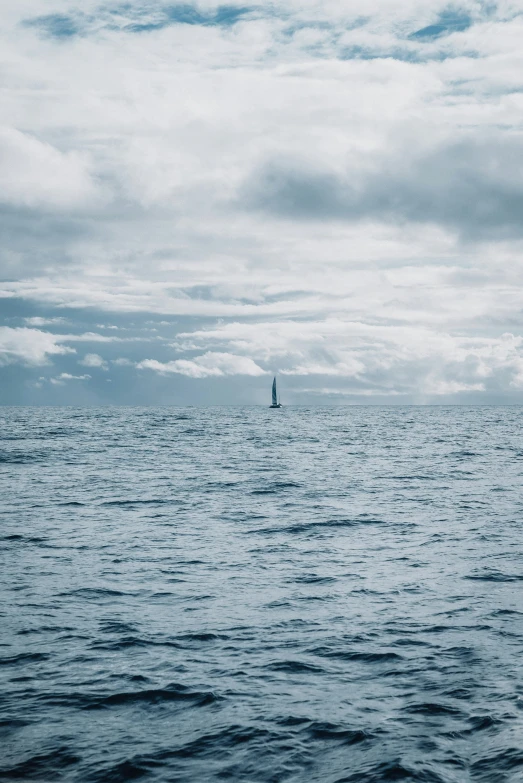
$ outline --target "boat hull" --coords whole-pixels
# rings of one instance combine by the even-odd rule
[[[272,408],[270,409],[275,408],[281,408],[282,406],[282,405],[278,403],[279,404],[272,404],[268,407]]]

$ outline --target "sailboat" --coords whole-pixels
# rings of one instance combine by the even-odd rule
[[[272,403],[269,408],[281,408],[282,406],[278,399],[277,392],[276,382],[276,378],[274,376],[272,387]]]

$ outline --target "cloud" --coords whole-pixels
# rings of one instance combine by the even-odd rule
[[[240,191],[239,200],[254,209],[260,209],[281,218],[304,220],[378,221],[396,223],[433,223],[457,232],[468,238],[523,236],[523,137],[495,138],[478,138],[470,134],[460,134],[460,138],[427,148],[418,142],[399,149],[390,148],[384,153],[353,161],[343,170],[310,165],[305,159],[271,161],[251,175]]]
[[[61,336],[39,330],[22,327],[15,328],[7,327],[0,327],[0,364],[7,364],[15,362],[22,362],[29,365],[43,365],[48,363],[50,356],[70,353],[74,353],[74,349],[61,345]]]
[[[293,394],[301,395],[325,397],[344,398],[375,397],[384,396],[383,390],[379,390],[355,388],[334,388],[326,387],[306,388],[293,389]],[[389,390],[385,393],[387,397],[401,397],[403,393],[393,390]]]
[[[464,392],[481,392],[485,391],[485,383],[466,383],[455,381],[447,381],[439,380],[425,385],[425,392],[432,395],[452,395]]]
[[[252,359],[228,353],[208,352],[203,355],[198,356],[191,360],[179,359],[163,363],[156,360],[143,360],[136,366],[140,369],[149,369],[163,375],[173,373],[184,375],[193,378],[219,377],[236,375],[257,376],[265,374],[264,370],[255,363]]]
[[[37,329],[25,327],[10,327],[0,326],[0,364],[19,362],[30,365],[42,365],[48,363],[50,356],[76,353],[75,349],[64,345],[62,343],[75,342],[87,342],[108,343],[118,341],[117,337],[105,337],[96,333],[68,334],[55,334]],[[102,361],[101,367],[105,363],[100,357],[96,357]],[[95,354],[88,354],[89,357],[98,356]],[[92,363],[86,366],[94,366]]]
[[[98,368],[104,370],[108,370],[108,363],[99,355],[95,353],[90,353],[85,355],[83,359],[78,362],[80,364],[87,367]]]
[[[136,364],[129,359],[124,357],[119,357],[119,358],[112,360],[112,364],[116,365],[117,366],[121,366],[134,367],[135,365]]]
[[[206,348],[210,351],[204,356],[229,355],[212,353],[214,347],[243,354],[254,359],[260,371],[274,371],[289,378],[312,377],[337,379],[340,384],[336,393],[370,396],[409,395],[415,399],[468,392],[495,391],[512,386],[516,388],[523,384],[523,337],[508,333],[496,338],[454,336],[429,327],[379,325],[333,319],[323,321],[295,322],[281,322],[270,324],[247,324],[238,322],[179,335],[175,348],[190,350]],[[178,369],[184,366],[182,359],[173,363]]]
[[[25,323],[29,326],[40,327],[38,326],[55,325],[61,325],[67,323],[67,319],[63,317],[53,317],[49,318],[38,316],[24,318]]]
[[[145,3],[84,0],[80,10],[67,0],[55,0],[43,13],[39,0],[4,0],[0,38],[0,67],[5,74],[0,149],[0,292],[7,312],[18,310],[29,333],[10,336],[1,361],[31,364],[53,361],[71,371],[67,354],[84,341],[103,363],[115,362],[112,335],[128,335],[125,362],[155,371],[208,378],[207,399],[213,400],[212,380],[245,369],[235,386],[249,388],[249,374],[277,371],[292,389],[336,389],[332,396],[361,395],[411,399],[516,394],[521,387],[519,335],[523,334],[523,193],[520,54],[523,29],[520,4],[512,0],[491,4],[472,0],[450,6],[447,0],[368,0],[364,8],[354,0],[290,0],[285,4],[205,1],[183,4],[152,0]],[[139,372],[136,379],[145,400],[157,393],[151,373]],[[171,317],[158,334],[145,332],[144,319]],[[61,327],[54,317],[67,316],[67,335],[50,335],[42,327]],[[115,381],[113,402],[127,393]],[[119,329],[100,328],[114,319]],[[103,374],[94,372],[90,390]]]
[[[49,382],[54,385],[64,385],[67,381],[76,380],[87,380],[91,379],[91,376],[87,374],[81,375],[74,375],[63,372],[59,376],[50,378]]]
[[[24,22],[27,27],[33,27],[39,30],[43,33],[51,37],[60,38],[65,38],[76,35],[79,31],[79,27],[72,17],[64,14],[51,14],[32,18]]]
[[[97,188],[90,174],[87,158],[81,152],[75,151],[62,152],[47,142],[11,127],[0,127],[0,203],[16,207],[68,210],[92,204],[98,196]]]
[[[152,33],[174,25],[181,25],[230,28],[255,10],[255,8],[236,6],[232,4],[205,8],[201,4],[156,2],[146,6],[116,3],[98,7],[90,14],[79,11],[67,13],[56,13],[28,18],[22,22],[25,27],[36,30],[43,36],[60,40],[95,33],[104,28],[111,30],[118,29],[124,33]]]
[[[87,333],[73,334],[65,334],[56,336],[61,340],[68,342],[84,342],[107,343],[130,341],[141,338],[121,338],[114,336],[107,336],[92,332],[85,332]]]

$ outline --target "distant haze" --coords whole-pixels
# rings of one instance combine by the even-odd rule
[[[272,375],[277,374],[283,404],[519,403],[523,398],[523,89],[521,3],[370,0],[366,3],[296,0],[281,4],[131,2],[3,0],[0,36],[2,83],[0,138],[0,404],[85,405],[124,404],[269,404]]]

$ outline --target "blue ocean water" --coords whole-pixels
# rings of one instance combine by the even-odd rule
[[[436,783],[523,781],[523,556],[523,408],[468,407],[213,408],[68,409],[0,408],[1,597],[0,678],[0,780],[81,781],[238,781],[242,783],[365,783],[403,780]]]

